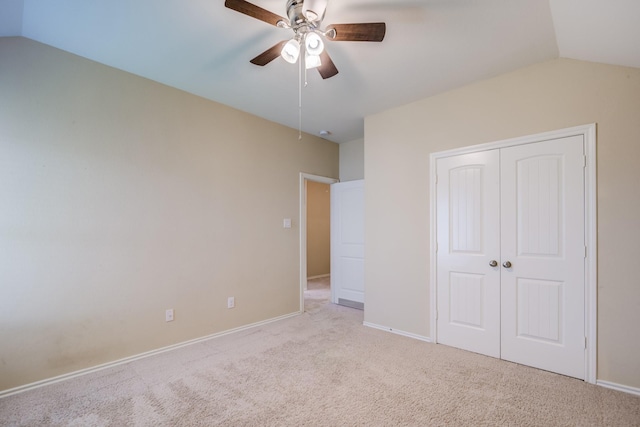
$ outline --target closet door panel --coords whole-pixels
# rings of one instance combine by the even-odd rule
[[[437,277],[438,342],[495,357],[500,357],[500,300],[499,267],[491,267],[491,261],[499,261],[499,150],[493,150],[480,153],[468,154],[437,160],[437,247],[438,272]]]
[[[508,360],[584,379],[584,258],[585,254],[584,231],[584,156],[582,135],[501,149],[501,241],[502,263],[511,263],[510,267],[501,268],[501,358]]]

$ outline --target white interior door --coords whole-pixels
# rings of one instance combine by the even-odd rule
[[[585,379],[585,275],[584,172],[585,160],[582,135],[508,148],[501,150],[501,196],[502,222],[501,245],[503,262],[511,262],[511,268],[502,268],[501,284],[502,308],[501,354],[504,359],[579,378]]]
[[[500,259],[500,243],[498,239],[500,222],[499,193],[499,149],[439,159],[437,165],[437,316],[438,342],[495,357],[500,357],[500,269],[497,265]],[[492,260],[497,266],[491,266]]]
[[[581,135],[437,159],[436,210],[437,236],[437,340],[441,343],[579,378],[585,379],[585,254],[584,143]]]
[[[331,184],[331,280],[332,302],[357,308],[363,308],[365,300],[364,295],[364,180]]]

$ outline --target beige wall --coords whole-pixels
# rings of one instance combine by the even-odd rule
[[[299,311],[299,229],[283,229],[283,218],[298,218],[299,172],[338,177],[338,145],[309,135],[300,144],[296,131],[210,101],[81,58],[23,38],[0,38],[0,391],[6,389],[252,323]],[[175,321],[167,324],[164,319],[166,308],[175,309]],[[228,295],[237,298],[234,310],[225,308]]]
[[[364,179],[364,138],[339,144],[339,167],[340,181],[343,182]]]
[[[366,299],[365,321],[422,336],[429,336],[429,154],[434,152],[597,122],[598,201],[598,379],[640,388],[640,342],[635,331],[640,323],[640,282],[636,268],[640,245],[640,118],[640,69],[627,68],[561,59],[536,65],[369,117],[365,121],[365,167],[367,172],[366,205],[366,250],[365,263]]]
[[[330,186],[331,185],[307,180],[307,277],[316,277],[330,274]]]

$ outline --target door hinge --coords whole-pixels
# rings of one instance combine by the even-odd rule
[[[584,246],[584,258],[587,258],[588,254],[588,250],[587,246]]]
[[[587,337],[584,337],[584,349],[586,350],[588,348],[587,345]]]
[[[583,168],[586,168],[587,164],[587,156],[585,155],[583,155]]]

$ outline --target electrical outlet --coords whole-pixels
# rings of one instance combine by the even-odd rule
[[[227,306],[227,308],[234,308],[235,306],[235,298],[233,297],[228,297]]]
[[[169,322],[174,320],[174,310],[172,309],[167,309],[165,313],[165,318],[166,322]]]

